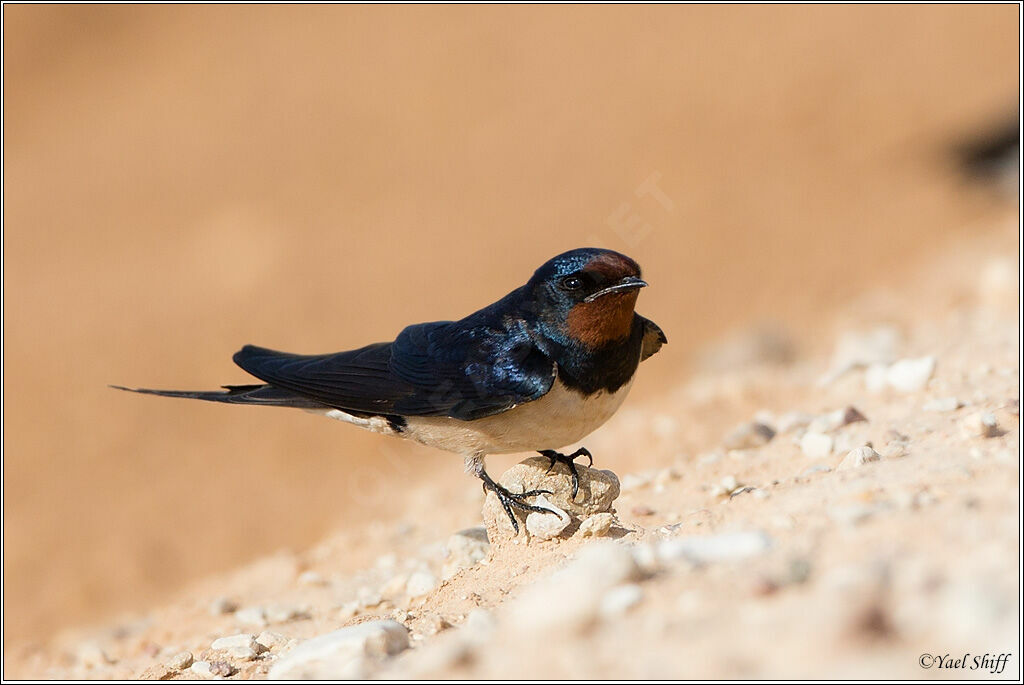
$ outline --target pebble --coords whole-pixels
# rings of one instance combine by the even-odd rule
[[[723,440],[723,448],[730,450],[739,450],[759,448],[769,443],[776,436],[776,431],[771,427],[763,423],[755,422],[746,422],[735,427]]]
[[[832,452],[833,446],[833,437],[822,433],[807,432],[800,440],[800,449],[807,458],[818,459],[829,456]]]
[[[279,623],[310,618],[310,609],[307,607],[302,607],[287,605],[277,605],[268,607],[264,611],[267,622]]]
[[[832,432],[852,423],[863,422],[868,421],[867,417],[852,405],[848,405],[847,407],[830,412],[814,419],[807,427],[808,432],[815,433],[821,433]]]
[[[778,432],[784,434],[791,433],[807,427],[815,417],[809,413],[798,411],[786,413],[779,418],[777,422]]]
[[[582,537],[601,537],[606,535],[609,531],[614,523],[615,519],[613,514],[606,512],[591,515],[579,525],[578,534]]]
[[[235,612],[238,608],[238,603],[227,597],[221,597],[216,598],[212,601],[209,607],[209,613],[212,615],[221,615]]]
[[[636,582],[615,587],[608,591],[601,600],[599,610],[600,615],[606,618],[612,618],[624,614],[630,609],[641,602],[643,598],[643,589]]]
[[[225,662],[220,661],[213,663],[206,661],[195,661],[188,670],[190,674],[203,679],[212,679],[225,677],[231,675],[232,668]]]
[[[460,531],[450,536],[445,546],[446,558],[442,570],[442,577],[446,579],[450,578],[463,568],[467,568],[487,558],[490,550],[486,528],[482,527],[477,527]]]
[[[891,365],[886,372],[886,381],[889,387],[902,392],[915,392],[925,389],[935,369],[936,359],[930,356],[912,359],[903,359]]]
[[[871,447],[867,445],[850,450],[837,467],[837,471],[847,470],[864,466],[867,463],[879,461],[881,456]]]
[[[963,431],[966,437],[979,437],[988,438],[1000,436],[1001,431],[996,418],[993,413],[985,412],[979,412],[970,415],[964,421],[962,425]]]
[[[768,551],[773,545],[772,538],[762,531],[757,530],[705,536],[694,536],[665,540],[658,545],[657,552],[659,559],[663,562],[669,562],[685,560],[695,564],[736,561],[759,555]]]
[[[804,478],[820,473],[827,473],[833,471],[829,466],[821,464],[816,464],[809,467],[800,474],[800,477]]]
[[[864,377],[865,386],[868,391],[874,393],[879,393],[885,390],[888,386],[888,366],[881,364],[873,364],[868,366],[865,372]]]
[[[267,650],[273,650],[282,647],[290,642],[291,639],[281,634],[271,631],[263,631],[254,639],[258,644],[263,646]]]
[[[540,539],[550,539],[559,535],[571,524],[572,520],[568,513],[564,511],[549,501],[546,496],[542,495],[535,498],[534,503],[552,511],[553,513],[530,512],[526,519],[526,529],[531,535]]]
[[[96,668],[101,666],[105,666],[114,662],[100,646],[94,643],[85,643],[78,648],[76,655],[78,661],[87,668]]]
[[[651,516],[655,514],[656,510],[648,506],[644,505],[636,505],[631,508],[631,514],[638,516]]]
[[[166,663],[167,667],[176,670],[181,670],[189,668],[195,660],[192,653],[188,651],[184,651],[172,656]]]
[[[211,645],[212,649],[218,651],[224,651],[234,658],[238,659],[251,660],[266,649],[265,646],[257,642],[252,634],[243,633],[225,637],[219,638],[213,641]]]
[[[409,648],[408,630],[401,624],[392,620],[378,620],[347,627],[306,640],[275,662],[268,673],[268,679],[306,680],[315,679],[363,679],[368,677],[374,663]]]
[[[434,574],[427,570],[418,570],[411,574],[406,585],[406,591],[409,596],[413,598],[420,597],[429,593],[436,587],[438,582]]]
[[[946,397],[930,400],[923,405],[923,410],[931,412],[952,412],[964,406],[956,397]]]
[[[262,607],[258,606],[249,607],[235,611],[234,616],[237,622],[244,625],[266,626],[267,622],[266,610]]]
[[[237,669],[229,663],[225,661],[214,661],[209,663],[209,670],[210,674],[217,677],[226,678],[236,673]]]

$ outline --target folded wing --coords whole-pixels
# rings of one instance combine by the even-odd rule
[[[482,326],[453,325],[449,321],[408,326],[393,343],[379,343],[355,350],[325,355],[295,355],[248,345],[234,355],[234,360],[243,369],[267,383],[329,406],[356,412],[405,416],[446,416],[466,420],[491,415],[540,397],[550,389],[555,373],[554,364],[537,349],[525,333]]]

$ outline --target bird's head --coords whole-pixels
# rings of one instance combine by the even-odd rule
[[[639,289],[648,285],[642,280],[640,266],[629,257],[611,250],[595,248],[580,248],[555,256],[538,269],[527,285],[539,321],[551,333],[575,343],[597,348],[628,336],[631,332],[635,306]]]

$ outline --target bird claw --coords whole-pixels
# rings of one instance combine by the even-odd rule
[[[569,455],[565,455],[553,450],[542,450],[538,452],[551,461],[546,473],[550,472],[557,462],[566,464],[572,479],[572,494],[571,499],[575,500],[578,493],[579,485],[579,474],[574,460],[581,456],[586,456],[589,461],[589,466],[593,467],[593,456],[585,447],[581,447]]]
[[[558,515],[557,513],[545,507],[531,504],[525,501],[526,498],[546,494],[553,494],[550,490],[537,489],[516,493],[510,491],[491,479],[485,472],[479,476],[483,482],[483,489],[494,493],[497,497],[510,521],[517,536],[520,530],[518,522],[513,512],[513,508],[529,512],[535,512]]]

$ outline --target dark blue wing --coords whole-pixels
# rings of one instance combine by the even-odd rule
[[[466,420],[488,416],[540,397],[550,389],[555,373],[554,363],[535,348],[525,331],[462,322],[439,322],[415,325],[405,328],[393,343],[379,343],[355,350],[327,355],[294,355],[247,345],[234,356],[235,363],[265,382],[330,406],[357,412],[406,416],[446,416]]]

